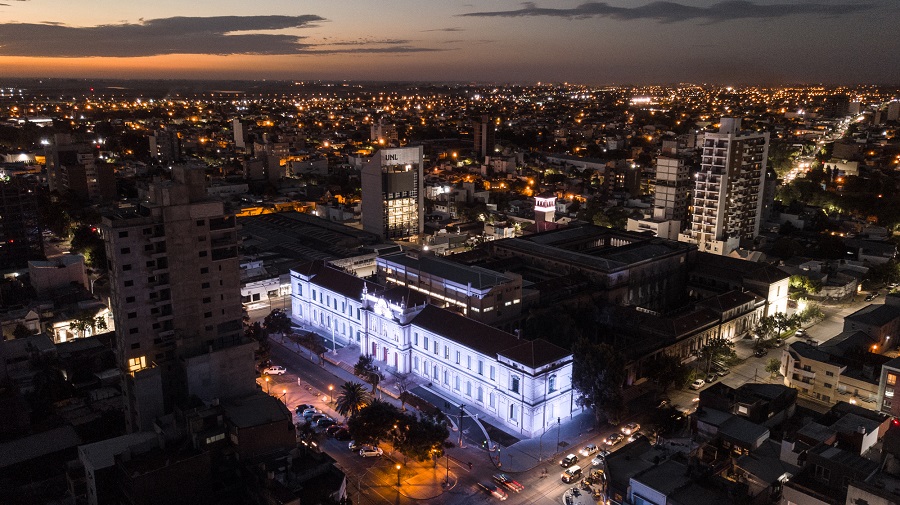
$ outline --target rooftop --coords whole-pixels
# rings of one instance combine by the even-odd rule
[[[286,420],[290,422],[292,418],[291,413],[283,403],[277,398],[259,391],[255,391],[249,395],[239,398],[231,399],[222,403],[227,418],[231,423],[239,428],[247,428]]]
[[[379,263],[400,265],[408,269],[412,269],[445,279],[463,286],[469,285],[477,289],[483,289],[509,282],[509,278],[491,270],[481,267],[461,265],[461,264],[428,254],[417,256],[406,253],[398,253],[379,257],[375,262]]]

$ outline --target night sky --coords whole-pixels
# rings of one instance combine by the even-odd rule
[[[621,0],[607,2],[478,0],[335,0],[314,2],[298,0],[155,0],[147,3],[128,0],[0,0],[0,77],[67,77],[387,80],[391,81],[574,82],[589,84],[702,83],[741,84],[826,83],[899,83],[900,73],[900,0],[760,0],[648,2]]]

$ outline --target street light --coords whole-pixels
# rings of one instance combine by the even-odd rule
[[[328,388],[329,392],[329,404],[333,404],[334,402],[333,394],[334,386],[330,384],[329,384]]]
[[[399,463],[395,465],[395,466],[397,470],[397,483],[398,489],[401,485],[401,476],[400,469],[401,471],[401,466]]]
[[[266,386],[267,394],[270,394],[269,383],[270,379],[267,375],[267,377],[265,377]]]
[[[286,389],[283,389],[283,393],[281,396],[281,398],[283,402],[285,405],[286,407],[286,393],[287,393]]]

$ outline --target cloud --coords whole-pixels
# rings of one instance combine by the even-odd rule
[[[296,35],[247,32],[279,30],[308,27],[326,19],[315,15],[286,16],[267,15],[263,16],[176,17],[144,20],[137,23],[124,23],[84,27],[76,27],[50,23],[0,23],[0,55],[47,57],[135,57],[174,54],[213,54],[217,55],[244,54],[277,55],[302,53],[307,46]]]
[[[459,32],[464,31],[464,29],[459,27],[448,27],[446,28],[440,28],[434,29],[422,30],[422,32]]]
[[[458,15],[464,17],[553,17],[572,19],[582,19],[599,17],[625,20],[650,19],[665,23],[702,19],[717,22],[741,19],[767,19],[798,15],[816,15],[835,16],[870,10],[875,6],[871,3],[841,4],[806,3],[794,4],[756,4],[747,0],[727,0],[705,7],[695,7],[667,1],[659,1],[636,7],[616,7],[604,2],[585,2],[573,8],[549,8],[539,7],[534,3],[526,1],[521,9],[502,11],[471,12]]]

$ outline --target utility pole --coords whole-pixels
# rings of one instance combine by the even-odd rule
[[[556,449],[554,453],[559,452],[560,440],[560,439],[561,417],[558,417],[558,421],[557,440],[557,444]]]
[[[462,433],[463,429],[462,425],[465,405],[461,404],[459,408],[460,410],[459,421],[458,432],[459,430],[458,442],[458,446],[462,448]]]

